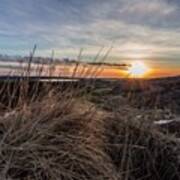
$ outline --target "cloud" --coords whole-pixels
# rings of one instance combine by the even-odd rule
[[[19,53],[23,54],[29,51],[35,42],[38,44],[38,55],[50,55],[52,49],[56,50],[58,56],[65,56],[76,57],[80,48],[84,48],[86,57],[90,57],[96,55],[100,47],[105,46],[107,48],[113,44],[113,48],[110,61],[114,59],[120,61],[125,59],[140,58],[150,59],[151,58],[163,59],[178,59],[180,56],[180,21],[179,23],[180,12],[176,2],[170,3],[166,0],[110,0],[95,0],[89,1],[79,0],[75,1],[71,0],[67,1],[63,0],[56,0],[52,1],[48,0],[34,0],[30,1],[18,0],[2,0],[0,10],[0,47],[4,49],[0,53],[9,52],[13,54]]]
[[[175,12],[177,9],[178,8],[174,5],[170,4],[164,0],[153,0],[149,1],[145,0],[144,1],[136,0],[132,0],[127,3],[126,2],[124,6],[121,10],[121,12],[131,13],[135,14],[148,15],[154,15],[165,16]]]

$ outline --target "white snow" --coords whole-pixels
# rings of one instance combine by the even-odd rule
[[[155,125],[159,125],[168,124],[172,122],[175,122],[177,120],[158,120],[160,121],[155,121],[154,123]]]

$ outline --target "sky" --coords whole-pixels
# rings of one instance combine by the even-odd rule
[[[154,76],[158,76],[175,75],[180,74],[180,0],[27,0],[0,0],[0,54],[17,55],[28,55],[34,44],[37,44],[38,49],[36,53],[41,56],[50,56],[53,49],[56,57],[63,57],[76,58],[81,48],[83,48],[82,60],[93,60],[99,51],[102,50],[101,54],[102,56],[110,50],[106,61],[110,63],[121,63],[139,60],[144,62],[154,69]]]

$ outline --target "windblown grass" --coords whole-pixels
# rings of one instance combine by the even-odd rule
[[[76,100],[71,100],[71,103],[63,99],[59,101],[58,98],[49,97],[45,97],[42,101],[33,103],[28,106],[7,115],[0,120],[1,130],[1,145],[0,149],[1,151],[0,158],[1,156],[0,169],[1,169],[0,176],[4,179],[8,178],[17,179],[97,179],[102,179],[106,178],[113,179],[113,168],[110,157],[102,150],[103,142],[102,124],[99,119],[100,114],[88,104],[83,104]]]
[[[156,116],[155,110],[150,116],[146,116],[145,112],[131,106],[126,98],[119,96],[111,96],[107,87],[104,91],[96,92],[90,92],[86,89],[93,84],[86,84],[84,90],[79,86],[74,87],[71,83],[66,89],[62,88],[53,88],[50,86],[40,87],[44,90],[40,93],[36,93],[40,83],[36,83],[29,97],[29,79],[25,79],[16,86],[11,87],[8,106],[0,116],[0,179],[4,180],[8,179],[17,180],[98,180],[134,180],[138,179],[149,180],[175,180],[180,179],[180,161],[179,156],[180,147],[178,139],[174,136],[163,133],[160,129],[153,125],[153,120]],[[17,102],[11,106],[18,91],[18,98],[16,97]],[[73,74],[74,75],[78,68],[78,63]],[[28,63],[28,73],[31,66]]]
[[[146,180],[159,179],[163,180],[170,179],[179,179],[179,143],[172,137],[162,133],[155,127],[151,123],[135,120],[134,116],[135,112],[126,106],[122,106],[114,111],[106,111],[87,101],[86,97],[64,96],[61,92],[49,91],[50,92],[37,100],[16,108],[10,112],[6,112],[0,119],[0,177],[3,179],[36,179],[40,180],[51,179],[79,180],[84,179],[100,180],[109,179],[119,180],[130,179],[148,179]]]

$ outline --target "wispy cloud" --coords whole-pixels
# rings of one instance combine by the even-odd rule
[[[153,0],[149,1],[145,0],[143,1],[137,0],[133,0],[126,3],[124,3],[124,6],[120,11],[124,13],[132,13],[138,15],[136,14],[145,15],[153,15],[166,16],[171,14],[175,12],[176,12],[177,8],[176,6],[168,3],[167,1],[163,0]]]
[[[1,0],[0,15],[0,53],[22,54],[28,52],[35,42],[39,47],[38,53],[41,55],[46,55],[50,54],[51,49],[56,49],[58,56],[70,56],[74,57],[78,54],[78,50],[82,47],[86,50],[87,57],[95,55],[100,47],[104,46],[108,47],[113,44],[113,49],[111,55],[111,60],[123,61],[125,59],[141,58],[154,59],[161,59],[168,60],[176,59],[176,62],[180,57],[180,24],[179,20],[180,16],[180,4],[175,0],[171,1],[165,0],[106,0],[94,0],[90,1],[78,0],[77,1],[71,0],[67,1],[63,0],[33,0],[29,1],[19,0]]]

